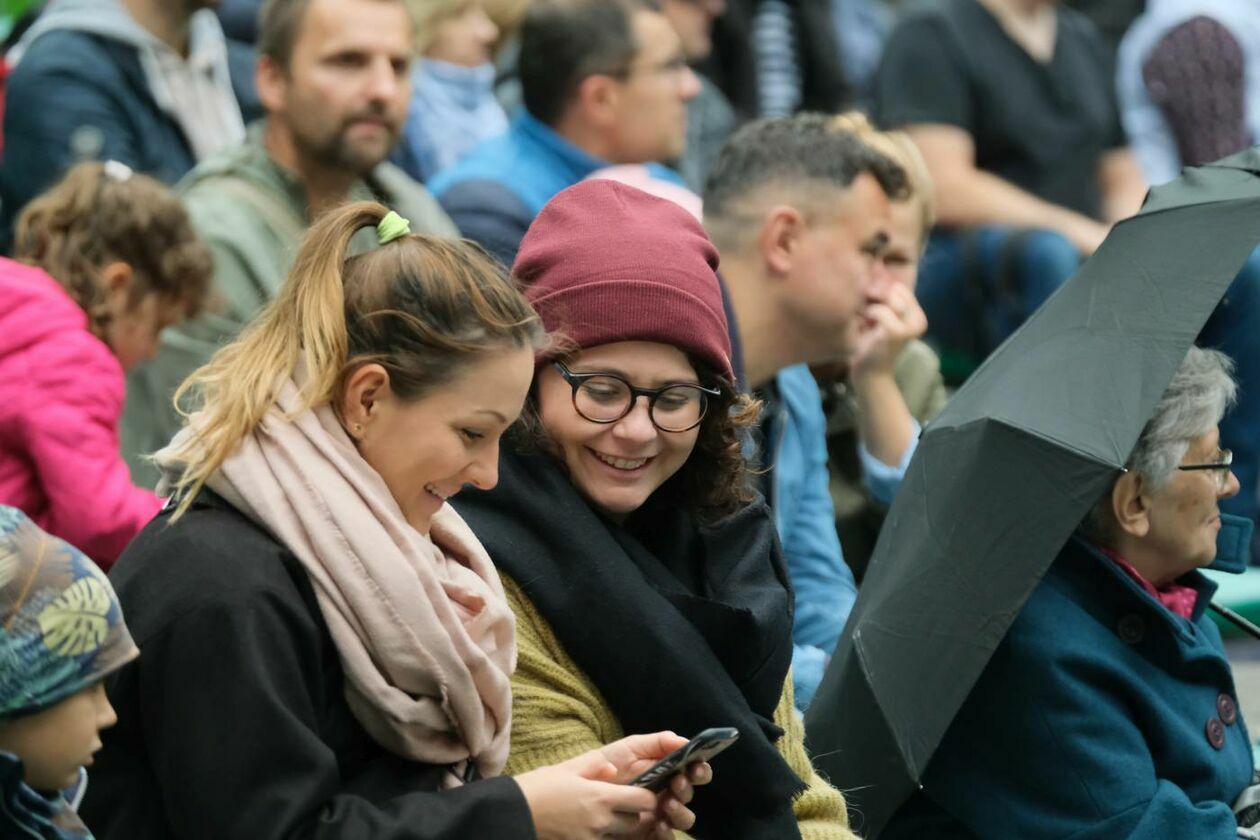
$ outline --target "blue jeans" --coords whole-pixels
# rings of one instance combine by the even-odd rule
[[[989,226],[956,231],[934,231],[920,268],[916,294],[929,322],[928,336],[938,346],[983,360],[1012,333],[1074,273],[1081,263],[1079,252],[1064,236],[1051,231]]]
[[[929,320],[928,337],[941,348],[970,354],[981,362],[1076,271],[1081,256],[1066,238],[1051,231],[980,226],[962,231],[933,232],[921,267],[916,294]],[[1256,250],[1237,276],[1199,334],[1197,344],[1224,352],[1235,361],[1235,376],[1239,384],[1238,401],[1220,423],[1222,445],[1234,451],[1234,472],[1240,482],[1239,494],[1221,503],[1222,510],[1260,522],[1260,500],[1257,495],[1260,478],[1260,249]],[[1252,563],[1260,566],[1260,528],[1252,547]]]

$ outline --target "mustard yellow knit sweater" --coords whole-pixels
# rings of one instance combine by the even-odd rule
[[[546,621],[514,581],[504,575],[503,584],[517,620],[518,667],[512,679],[513,713],[510,753],[505,771],[512,776],[545,765],[557,763],[620,739],[625,733],[595,686],[566,653]],[[814,770],[803,744],[803,727],[794,710],[790,674],[773,720],[785,731],[777,746],[793,771],[809,785],[793,804],[803,840],[858,840],[848,827],[846,806],[842,794],[824,781]],[[720,760],[715,762],[714,773],[721,773]],[[676,840],[688,837],[683,832],[675,832]]]

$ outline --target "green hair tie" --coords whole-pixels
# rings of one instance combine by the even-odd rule
[[[401,237],[411,233],[410,224],[408,220],[391,210],[381,220],[376,227],[378,243],[384,245]]]

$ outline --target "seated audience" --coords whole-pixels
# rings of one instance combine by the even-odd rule
[[[514,621],[496,571],[473,533],[444,501],[465,486],[491,488],[497,480],[499,436],[521,411],[543,335],[537,317],[500,267],[468,242],[409,234],[407,222],[377,203],[355,203],[326,214],[313,226],[275,300],[246,332],[185,383],[196,396],[187,426],[158,458],[174,503],[135,539],[114,570],[114,582],[144,657],[109,686],[120,723],[106,737],[82,811],[102,838],[365,838],[569,838],[642,837],[691,826],[691,782],[708,779],[708,765],[698,765],[660,794],[624,783],[686,741],[667,732],[616,740],[563,763],[506,778],[516,646]],[[374,229],[379,248],[350,257],[351,239],[362,228]]]
[[[1055,0],[944,0],[908,14],[895,29],[887,45],[876,83],[875,114],[882,127],[904,129],[920,148],[937,189],[938,224],[923,260],[917,293],[929,319],[929,335],[945,350],[967,354],[977,363],[1011,333],[1074,272],[1081,259],[1096,250],[1112,223],[1137,211],[1146,188],[1121,131],[1103,42],[1090,21]]]
[[[1220,0],[1170,3],[1151,2],[1121,44],[1118,79],[1124,121],[1138,159],[1151,183],[1163,183],[1177,176],[1183,166],[1201,165],[1240,151],[1260,141],[1260,20],[1253,5]],[[1199,344],[1222,350],[1233,358],[1240,387],[1239,402],[1221,423],[1222,438],[1236,453],[1234,470],[1241,486],[1241,492],[1222,503],[1228,513],[1258,518],[1257,475],[1260,471],[1260,404],[1254,384],[1260,376],[1260,332],[1254,327],[1260,317],[1260,249],[1251,256],[1199,337]],[[1260,562],[1260,534],[1252,548],[1253,562]]]
[[[268,113],[264,120],[250,125],[247,139],[199,165],[179,187],[195,228],[214,254],[217,308],[204,317],[164,336],[161,356],[131,377],[122,438],[136,481],[151,487],[158,476],[144,456],[165,445],[181,424],[171,399],[177,385],[239,331],[275,294],[310,223],[323,212],[348,200],[382,200],[410,218],[420,232],[455,236],[456,229],[425,189],[385,160],[400,134],[407,107],[413,38],[408,8],[402,0],[271,0],[264,5],[260,23],[258,88]]]
[[[1184,838],[1230,840],[1240,835],[1231,805],[1253,779],[1252,746],[1239,710],[1237,690],[1219,632],[1205,611],[1217,586],[1198,570],[1216,561],[1242,568],[1247,550],[1240,540],[1220,539],[1235,524],[1218,510],[1220,500],[1239,491],[1227,450],[1220,449],[1217,425],[1236,391],[1226,356],[1193,347],[1161,398],[1121,473],[1064,547],[1009,629],[927,767],[921,792],[904,805],[880,838],[966,837],[987,838]]]
[[[478,145],[455,166],[433,179],[431,187],[464,236],[477,242],[506,265],[511,265],[525,231],[544,205],[557,193],[607,165],[675,160],[683,151],[686,134],[686,102],[698,94],[700,85],[689,67],[678,35],[653,0],[538,0],[528,10],[521,29],[519,68],[524,108],[505,134]],[[655,175],[682,182],[676,173],[661,166],[652,166]]]
[[[736,727],[741,738],[718,759],[718,777],[693,802],[695,838],[851,839],[843,797],[818,776],[804,750],[802,725],[791,700],[791,590],[770,511],[753,490],[741,445],[758,406],[735,388],[726,318],[716,275],[718,255],[697,220],[670,202],[602,178],[575,185],[549,203],[524,239],[514,271],[557,343],[538,355],[524,419],[500,459],[500,486],[487,492],[461,494],[456,504],[499,567],[516,618],[520,655],[513,681],[512,747],[508,772],[521,772],[615,742],[624,732],[665,728],[691,734],[713,726]]]
[[[793,671],[796,704],[804,710],[815,692],[856,597],[855,579],[842,554],[829,487],[826,424],[818,386],[807,365],[838,360],[854,369],[854,381],[878,423],[860,448],[868,477],[888,498],[896,491],[919,432],[893,381],[893,361],[907,340],[924,332],[925,318],[910,288],[892,281],[880,262],[890,237],[892,200],[901,199],[907,187],[905,172],[850,133],[834,131],[827,116],[801,113],[793,117],[755,122],[738,131],[722,151],[708,181],[704,203],[705,226],[722,256],[722,278],[729,295],[747,383],[765,399],[759,460],[770,470],[761,480],[776,522],[795,597]]]
[[[69,166],[84,159],[116,160],[171,185],[202,159],[241,139],[244,133],[243,111],[252,115],[257,109],[250,73],[252,68],[249,48],[226,42],[211,0],[59,0],[51,4],[6,58],[15,67],[5,83],[4,155],[0,173],[0,247],[9,250],[14,219],[27,202],[59,180]]]
[[[1081,260],[1099,244],[1111,224],[1138,209],[1145,182],[1132,154],[1124,146],[1101,40],[1086,19],[1050,0],[945,0],[905,18],[888,45],[880,75],[878,117],[888,126],[904,126],[923,154],[937,189],[939,224],[923,259],[917,293],[929,320],[929,332],[947,362],[961,351],[980,361],[1073,273]],[[1199,344],[1226,352],[1235,362],[1241,387],[1238,404],[1221,423],[1224,443],[1236,453],[1235,469],[1242,491],[1223,504],[1227,512],[1255,519],[1260,515],[1260,333],[1260,257],[1254,257],[1236,279],[1197,339]],[[1253,554],[1260,561],[1260,539]]]
[[[50,191],[29,204],[17,222],[16,262],[0,259],[0,503],[19,507],[41,527],[91,553],[107,569],[131,539],[157,512],[162,502],[150,491],[133,486],[119,447],[118,422],[124,404],[124,373],[156,353],[160,330],[199,312],[210,280],[210,256],[196,238],[175,195],[163,185],[116,162],[80,164]]]
[[[392,159],[416,180],[425,181],[457,163],[479,142],[496,136],[507,130],[507,117],[494,92],[496,76],[493,50],[500,32],[477,0],[410,0],[417,25],[417,48],[420,56],[412,72],[412,96],[401,141]]]
[[[896,467],[898,476],[905,472],[920,427],[943,408],[947,395],[937,355],[928,345],[903,329],[889,332],[887,354],[876,353],[871,357],[882,362],[856,378],[845,362],[812,366],[821,387],[827,419],[828,466],[837,527],[846,562],[860,582],[874,547],[895,487],[878,479],[885,467]],[[861,113],[851,112],[835,117],[832,128],[850,132],[900,166],[907,174],[908,193],[892,203],[888,229],[889,239],[879,259],[888,281],[914,292],[919,266],[934,219],[933,187],[920,153],[907,136],[899,132],[877,132]],[[897,427],[904,429],[904,417],[895,401],[891,411],[878,400],[894,391],[886,385],[888,375],[915,425],[909,439]],[[885,459],[868,460],[866,446],[883,451]]]
[[[688,188],[696,193],[700,192],[722,146],[738,126],[735,113],[725,94],[707,77],[698,73],[699,92],[687,102],[687,130],[684,151],[675,163]],[[676,32],[687,60],[693,67],[708,58],[713,49],[712,34],[715,20],[725,13],[725,0],[661,0],[661,10]]]
[[[92,837],[74,809],[86,781],[85,766],[100,746],[99,733],[117,720],[106,694],[103,679],[138,656],[111,585],[97,566],[76,548],[44,532],[18,509],[0,505],[0,627],[0,660],[5,664],[0,674],[0,837],[56,840]]]
[[[727,0],[725,12],[714,23],[712,56],[701,65],[701,72],[712,80],[731,101],[740,120],[787,116],[799,111],[836,112],[850,102],[852,95],[844,76],[843,57],[835,39],[831,5],[834,0]]]

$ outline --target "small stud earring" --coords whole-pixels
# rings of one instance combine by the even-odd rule
[[[356,423],[353,426],[354,433],[357,435],[362,433],[363,429],[362,424]]]

